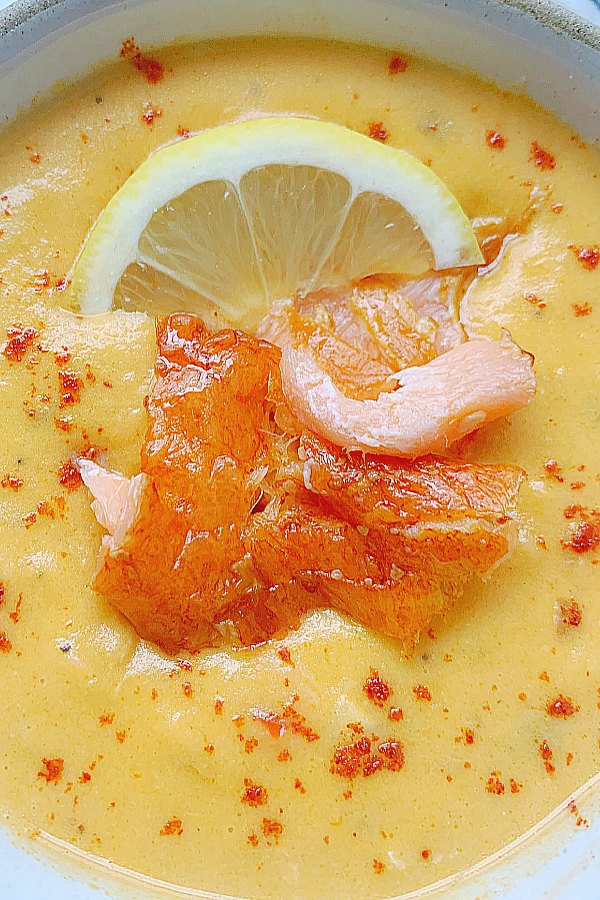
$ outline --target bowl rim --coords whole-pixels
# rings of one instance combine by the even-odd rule
[[[593,49],[600,52],[600,26],[588,20],[571,9],[561,6],[553,0],[492,0],[493,4],[506,7],[522,14],[551,29],[559,36],[566,36]],[[21,28],[38,15],[51,11],[54,7],[65,6],[68,0],[14,0],[0,12],[0,37]],[[124,0],[88,0],[87,6],[97,7],[122,6]],[[75,8],[84,6],[85,0],[77,0],[72,4]],[[480,0],[482,5],[490,4],[490,0]]]

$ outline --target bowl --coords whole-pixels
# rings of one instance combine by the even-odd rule
[[[456,67],[472,70],[506,88],[526,93],[568,122],[592,143],[600,140],[600,28],[543,0],[317,0],[196,0],[19,0],[0,13],[0,108],[5,121],[59,81],[76,77],[113,54],[125,35],[133,34],[146,46],[182,40],[268,34],[322,37],[376,44],[431,56]],[[597,900],[600,881],[600,774],[569,797],[555,811],[526,834],[477,866],[403,897],[444,898],[451,900],[498,897]],[[222,897],[216,894],[179,888],[133,873],[81,852],[42,832],[18,835],[0,831],[0,893],[6,897],[84,900],[98,895],[98,889],[113,897]],[[575,828],[573,802],[588,822],[588,828]]]

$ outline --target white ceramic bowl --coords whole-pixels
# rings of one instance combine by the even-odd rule
[[[187,39],[262,34],[292,34],[362,41],[395,48],[401,46],[474,71],[504,86],[525,92],[572,124],[591,142],[600,140],[600,29],[542,0],[292,0],[155,0],[19,0],[0,14],[0,109],[5,120],[59,80],[76,76],[101,60],[112,57],[124,35],[133,34],[145,45]],[[598,900],[600,896],[600,774],[575,794],[577,805],[590,827],[577,829],[566,798],[562,806],[521,839],[472,869],[403,898],[422,897],[469,900],[497,897],[524,900]],[[22,900],[85,900],[98,896],[98,889],[113,897],[218,897],[204,892],[183,890],[134,875],[91,858],[42,834],[16,836],[0,831],[0,897]]]

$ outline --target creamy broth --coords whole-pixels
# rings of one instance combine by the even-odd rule
[[[169,882],[248,897],[290,896],[388,896],[417,888],[476,863],[523,833],[596,772],[599,764],[600,643],[597,551],[581,519],[599,505],[599,278],[595,246],[600,240],[600,158],[568,128],[532,103],[430,62],[411,58],[390,75],[390,52],[324,43],[249,41],[176,48],[156,54],[165,75],[156,85],[123,59],[33,105],[0,135],[3,184],[0,217],[0,335],[18,323],[39,333],[19,363],[0,355],[0,479],[1,675],[5,687],[0,799],[5,819],[23,835],[42,829],[74,846]],[[113,193],[153,149],[179,135],[243,117],[274,113],[307,114],[380,134],[433,166],[472,217],[495,216],[519,222],[536,187],[545,191],[524,235],[510,242],[496,267],[471,287],[463,308],[473,333],[497,337],[502,325],[535,356],[539,392],[530,408],[480,432],[459,450],[465,459],[521,465],[529,474],[521,494],[520,541],[511,558],[485,583],[474,583],[451,614],[436,623],[408,660],[394,643],[326,611],[311,615],[287,638],[250,651],[212,649],[179,663],[139,640],[130,625],[90,590],[101,536],[86,490],[58,478],[71,453],[93,445],[106,451],[112,468],[135,475],[145,426],[144,403],[155,357],[154,322],[122,313],[90,324],[59,311],[67,296],[62,283],[90,227]],[[329,771],[335,748],[357,740],[348,723],[361,723],[366,734],[403,743],[405,767],[349,780]],[[306,727],[276,737],[249,709],[281,710],[293,698]],[[373,668],[394,692],[380,708],[362,688]],[[78,403],[69,400],[58,371],[76,373],[81,380]],[[549,715],[548,706],[563,695],[557,711],[572,714]],[[575,547],[563,545],[579,525]]]

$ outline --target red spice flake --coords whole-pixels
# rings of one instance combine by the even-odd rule
[[[132,36],[123,41],[120,53],[120,57],[129,59],[131,63],[146,79],[151,84],[157,84],[164,78],[164,66],[157,60],[151,57],[144,55],[136,44],[133,36]]]
[[[20,593],[14,610],[8,615],[15,625],[20,621],[20,613],[23,597],[21,593]]]
[[[468,727],[462,727],[461,730],[462,734],[454,738],[455,743],[459,743],[463,742],[467,745],[472,745],[474,742],[474,732],[472,728]]]
[[[272,838],[277,845],[279,838],[282,834],[283,830],[283,825],[279,822],[267,818],[263,818],[262,823],[262,831],[265,838]]]
[[[58,371],[60,398],[59,408],[63,408],[68,405],[74,404],[80,402],[80,395],[83,385],[82,379],[75,373],[67,371]]]
[[[573,303],[572,307],[576,317],[586,317],[592,313],[592,306],[587,301],[582,304]]]
[[[556,460],[551,459],[544,462],[544,467],[548,475],[553,478],[560,483],[564,483],[564,477],[562,476],[562,472],[561,468]]]
[[[423,849],[421,852],[421,857],[424,861],[428,861],[431,857],[431,850],[429,849]]]
[[[566,756],[566,766],[570,766],[574,758],[574,757],[573,753],[569,752]]]
[[[21,479],[16,476],[12,476],[7,474],[3,476],[0,485],[4,488],[10,488],[16,492],[18,492],[25,482]]]
[[[254,848],[258,847],[258,845],[259,841],[257,836],[254,832],[253,834],[250,834],[247,838],[247,843]]]
[[[576,827],[580,827],[583,825],[588,828],[588,821],[581,816],[577,807],[574,800],[570,800],[567,805],[567,807],[571,813],[575,816],[576,820]]]
[[[254,808],[265,805],[268,801],[268,793],[265,788],[253,782],[249,778],[244,779],[245,789],[240,801]]]
[[[390,721],[401,721],[403,718],[403,712],[402,708],[398,707],[391,707],[389,711],[388,717]]]
[[[209,755],[213,755],[215,751],[215,748],[213,744],[207,743],[206,743],[203,748],[205,752]]]
[[[51,286],[51,280],[49,272],[46,270],[42,270],[34,275],[33,280],[34,292],[38,294],[47,289]]]
[[[580,247],[572,245],[569,245],[569,247],[575,255],[577,259],[584,268],[590,271],[594,270],[600,261],[600,248],[596,245],[589,247]]]
[[[183,832],[182,820],[178,818],[174,817],[167,821],[165,825],[160,830],[160,836],[181,836]]]
[[[288,730],[305,738],[309,743],[319,739],[320,736],[307,724],[306,718],[298,712],[292,704],[289,704],[284,707],[282,714],[278,714],[274,712],[257,708],[251,709],[249,712],[256,721],[260,721],[267,729],[273,738],[280,737]]]
[[[64,758],[43,758],[42,761],[43,769],[37,772],[38,777],[43,779],[48,783],[58,784],[62,777],[64,766]]]
[[[37,505],[37,513],[41,516],[45,516],[52,519],[56,519],[56,514],[52,506],[49,501],[40,501]]]
[[[67,347],[64,344],[59,351],[55,352],[54,356],[55,360],[58,365],[63,365],[67,363],[71,360],[72,356]]]
[[[67,461],[58,469],[58,477],[59,483],[70,491],[75,490],[83,484],[81,476],[79,472],[71,462],[72,461]]]
[[[190,137],[190,131],[182,126],[180,124],[177,128],[177,134],[180,138],[186,139]]]
[[[21,325],[13,325],[7,329],[7,334],[8,340],[2,352],[9,361],[16,362],[21,362],[29,349],[38,336],[38,332],[33,328],[29,327],[24,329]]]
[[[119,55],[122,58],[128,58],[137,52],[139,52],[139,48],[137,46],[135,41],[135,37],[132,35],[127,38],[123,40]]]
[[[61,430],[67,433],[71,432],[74,426],[74,423],[68,419],[55,418],[55,427],[59,430]]]
[[[91,775],[89,772],[85,771],[79,776],[78,781],[81,784],[85,784],[90,782],[91,780]]]
[[[0,652],[5,653],[9,653],[12,649],[12,643],[7,636],[6,632],[2,631],[0,634]]]
[[[385,867],[384,863],[374,857],[372,863],[375,874],[380,875],[385,871]]]
[[[295,665],[291,658],[290,650],[284,646],[277,651],[277,655],[281,660],[285,664],[295,668]]]
[[[555,771],[555,767],[552,762],[553,757],[553,753],[546,740],[543,740],[539,746],[539,751],[543,761],[546,770],[549,775],[552,775]]]
[[[561,604],[560,609],[561,610],[562,622],[565,625],[573,627],[577,627],[581,624],[582,618],[582,610],[577,600],[571,599],[568,605]]]
[[[116,731],[116,739],[119,743],[123,743],[125,741],[126,735],[126,730],[122,730],[120,731]]]
[[[505,793],[505,786],[500,780],[497,773],[491,773],[491,774],[487,781],[486,786],[486,791],[491,794],[497,795],[501,795]]]
[[[29,158],[30,162],[35,163],[33,164],[38,164],[40,163],[42,158],[39,152],[35,151],[36,152],[31,152]],[[31,151],[33,149],[30,147],[26,147],[26,149]]]
[[[359,722],[352,722],[347,724],[346,728],[356,735],[360,735],[364,733],[364,726]]]
[[[585,522],[580,522],[570,536],[570,540],[561,540],[562,547],[578,554],[582,554],[597,549],[600,544],[600,530],[596,524]]]
[[[563,203],[559,203],[557,202],[550,207],[551,211],[556,214],[560,214],[562,213],[564,208],[564,204]]]
[[[523,784],[519,783],[512,777],[509,779],[510,789],[511,793],[514,794],[519,793],[523,786]]]
[[[371,701],[381,708],[393,693],[393,690],[381,679],[377,670],[371,668],[370,675],[363,686],[363,690]]]
[[[277,759],[278,762],[287,762],[292,761],[292,756],[288,749],[284,749],[278,754]]]
[[[585,482],[581,481],[574,481],[576,482],[571,482],[570,486],[571,490],[580,490],[584,488],[585,486]]]
[[[32,527],[36,523],[37,519],[37,515],[34,511],[23,516],[22,519],[25,525],[25,528],[28,529]]]
[[[577,516],[581,514],[585,513],[585,507],[578,504],[571,504],[564,508],[563,514],[564,518],[568,520],[572,520]]]
[[[5,588],[4,584],[0,580],[0,604],[1,606],[4,602],[5,596]]]
[[[543,681],[548,682],[550,681],[550,678],[547,672],[544,670],[539,674],[538,678]]]
[[[561,694],[559,694],[557,698],[548,702],[546,709],[549,716],[567,718],[579,711],[580,707],[575,705],[572,700],[572,699]]]
[[[556,164],[554,155],[547,150],[541,147],[537,141],[531,143],[530,160],[538,168],[543,171],[552,170],[554,169]]]
[[[249,711],[254,719],[261,722],[266,728],[273,738],[280,738],[285,732],[285,724],[282,717],[276,713],[271,711],[256,708]]]
[[[388,71],[390,75],[394,75],[406,72],[408,65],[408,61],[400,56],[394,55],[391,59],[388,66]]]
[[[216,715],[222,715],[223,711],[224,704],[224,700],[217,696],[214,701],[214,710]]]
[[[165,73],[164,66],[156,59],[150,56],[145,56],[141,54],[132,60],[134,66],[144,77],[149,84],[156,84],[163,79]]]
[[[344,791],[342,795],[345,800],[348,800],[352,798],[353,794],[352,790],[349,790],[349,789]]]
[[[52,283],[51,276],[47,270],[42,270],[34,275],[33,282],[34,292],[38,294],[44,290],[51,287]]]
[[[193,693],[193,688],[191,683],[187,681],[182,683],[182,687],[183,693],[188,698],[192,697]]]
[[[360,776],[368,777],[380,770],[399,771],[404,767],[404,757],[402,744],[398,741],[390,740],[377,744],[378,740],[374,735],[372,739],[362,736],[353,744],[336,747],[330,767],[331,773],[350,779]]]
[[[431,694],[429,690],[425,685],[417,684],[413,689],[413,693],[417,699],[427,701],[431,701]]]
[[[545,309],[547,305],[546,302],[533,293],[528,293],[524,295],[524,299],[528,302],[534,306],[539,309]]]
[[[368,136],[373,139],[383,143],[387,141],[389,137],[389,133],[382,121],[378,122],[370,122],[368,125]]]
[[[518,695],[518,699],[523,702],[525,702],[527,698],[527,696],[525,692],[520,692]]]
[[[249,754],[253,753],[256,748],[257,748],[259,744],[258,740],[254,737],[245,740],[245,754]]]
[[[102,726],[110,725],[114,722],[115,714],[113,713],[104,713],[99,716],[99,724]]]
[[[150,101],[147,101],[144,105],[144,110],[140,118],[142,122],[149,126],[153,125],[155,120],[162,116],[162,110],[158,107],[154,107]]]
[[[507,141],[506,138],[497,131],[491,130],[487,130],[485,136],[486,144],[492,149],[499,151],[505,149]]]
[[[294,783],[294,787],[299,793],[304,794],[306,793],[306,789],[299,778],[296,778]]]
[[[378,747],[378,751],[386,759],[385,768],[391,771],[399,771],[404,765],[404,758],[402,745],[398,741],[392,740],[382,742]]]

